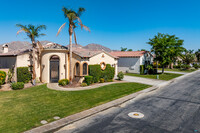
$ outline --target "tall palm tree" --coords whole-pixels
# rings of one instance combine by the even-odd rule
[[[77,12],[71,9],[70,9],[63,7],[62,10],[64,13],[65,18],[69,19],[68,20],[69,28],[68,27],[69,37],[69,45],[70,49],[69,47],[70,59],[70,69],[69,73],[70,77],[69,77],[71,85],[72,83],[72,36],[74,33],[74,38],[76,45],[77,43],[75,31],[74,29],[78,27],[79,24],[81,26],[81,30],[83,28],[88,31],[90,32],[90,30],[87,26],[83,25],[81,20],[80,17],[85,10],[84,8],[79,8]],[[61,31],[65,26],[67,22],[65,22],[59,29],[57,33],[57,37]]]
[[[44,34],[39,32],[44,29],[46,30],[46,26],[44,25],[35,26],[30,24],[29,25],[25,25],[17,24],[15,25],[21,29],[17,32],[17,36],[20,32],[23,32],[27,34],[25,35],[29,36],[27,37],[31,39],[32,45],[32,59],[33,63],[32,66],[33,76],[32,74],[33,85],[35,85],[36,74],[35,69],[35,60],[36,46],[37,46],[36,42],[36,38],[40,38],[38,37],[46,35]]]

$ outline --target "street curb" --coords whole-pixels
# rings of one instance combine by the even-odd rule
[[[143,90],[129,95],[123,97],[107,103],[92,108],[69,116],[53,122],[49,123],[45,125],[40,126],[24,132],[25,133],[44,133],[56,131],[56,130],[61,128],[67,125],[75,122],[93,115],[108,109],[112,107],[114,107],[122,104],[132,99],[141,94],[146,93],[153,91],[162,87],[164,87],[178,80],[180,80],[186,77],[194,74],[195,73],[200,71],[200,70],[198,70],[181,76],[176,78],[169,81],[167,81],[156,86],[153,86],[149,88]]]
[[[49,123],[45,125],[40,126],[24,132],[25,133],[44,133],[56,131],[56,129],[62,128],[62,127],[72,123],[80,120],[93,115],[108,109],[112,107],[114,107],[126,102],[134,98],[140,94],[149,92],[154,90],[158,88],[154,86],[149,88],[148,88],[138,92],[131,94],[115,100],[92,108],[69,116],[53,122]]]

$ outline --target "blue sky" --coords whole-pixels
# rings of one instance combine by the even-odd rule
[[[162,33],[174,34],[180,38],[185,40],[184,46],[189,49],[196,49],[200,48],[199,41],[200,43],[200,7],[199,9],[200,1],[198,0],[1,0],[0,9],[0,44],[12,41],[29,41],[24,34],[16,35],[18,28],[14,25],[18,23],[23,24],[44,24],[47,26],[47,30],[42,32],[48,35],[37,40],[47,40],[58,43],[63,45],[67,45],[69,41],[67,26],[57,38],[56,35],[59,27],[66,21],[61,10],[63,6],[75,9],[79,7],[84,7],[86,11],[81,18],[84,24],[91,28],[91,33],[78,29],[76,31],[78,43],[82,45],[86,45],[90,43],[95,43],[103,45],[113,49],[120,49],[120,47],[126,47],[135,50],[144,48],[149,50],[150,46],[146,42],[156,34],[159,32]]]

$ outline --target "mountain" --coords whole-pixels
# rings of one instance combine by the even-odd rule
[[[112,50],[107,47],[103,46],[99,44],[97,44],[91,43],[93,44],[89,44],[83,47],[83,48],[91,50],[99,50],[97,51],[102,50],[103,50],[107,52],[111,52]]]
[[[31,43],[30,43],[26,41],[12,41],[14,42],[5,43],[8,44],[9,53],[10,51],[23,50],[30,49],[32,48]],[[93,44],[89,44],[85,46],[83,46],[79,44],[76,45],[76,44],[71,45],[74,47],[77,47],[91,50],[95,50],[98,51],[103,50],[107,52],[111,52],[112,50],[106,47],[99,44],[97,44],[91,43]],[[46,41],[41,41],[39,42],[43,45],[45,45],[49,43],[53,43],[53,42],[45,40]],[[2,50],[2,45],[4,44],[1,44],[0,47],[0,53],[4,52]]]

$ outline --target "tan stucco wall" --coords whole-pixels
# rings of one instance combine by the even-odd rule
[[[49,83],[50,81],[50,59],[53,55],[57,55],[60,59],[59,72],[59,79],[64,79],[66,78],[66,74],[67,74],[65,70],[65,63],[69,64],[66,62],[66,58],[68,58],[68,55],[66,55],[67,52],[63,50],[59,50],[61,51],[57,50],[58,51],[53,50],[45,50],[47,51],[43,51],[42,56],[42,66],[44,66],[44,68],[42,68],[42,82]]]
[[[90,58],[88,62],[89,65],[96,64],[100,64],[101,62],[105,62],[106,64],[110,64],[111,66],[115,66],[115,73],[116,75],[118,70],[117,69],[117,61],[118,63],[117,59],[114,58],[104,52],[101,53],[96,55]],[[104,54],[104,58],[103,56]]]

